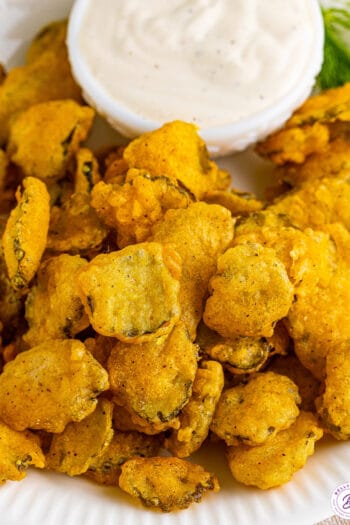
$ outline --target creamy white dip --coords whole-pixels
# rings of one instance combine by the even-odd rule
[[[180,119],[196,123],[203,129],[231,124],[274,105],[299,82],[306,64],[310,62],[310,51],[314,34],[312,28],[315,6],[308,0],[86,0],[82,9],[78,39],[79,52],[93,76],[120,106],[150,121],[161,122]]]

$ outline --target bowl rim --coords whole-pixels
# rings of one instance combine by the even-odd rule
[[[224,144],[238,142],[238,147],[232,148],[237,151],[245,148],[250,137],[254,135],[254,141],[260,140],[262,135],[266,135],[267,123],[271,123],[272,127],[276,129],[282,125],[290,116],[295,109],[304,102],[311,92],[314,85],[315,79],[321,68],[323,60],[324,32],[324,24],[319,0],[305,0],[308,4],[314,31],[311,49],[300,76],[282,97],[262,110],[230,124],[201,128],[197,127],[201,136],[208,144],[210,149],[213,153],[227,149]],[[73,74],[77,81],[81,86],[86,100],[116,129],[128,138],[133,138],[145,132],[149,132],[162,126],[164,122],[148,119],[136,113],[119,103],[101,83],[97,81],[80,51],[78,43],[82,20],[84,19],[84,14],[91,0],[75,0],[69,19],[67,37],[68,52]],[[239,146],[240,138],[243,145]]]

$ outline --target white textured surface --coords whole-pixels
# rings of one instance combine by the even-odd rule
[[[219,494],[211,494],[199,505],[195,504],[188,510],[173,514],[157,514],[139,507],[127,496],[117,489],[100,487],[84,479],[70,478],[50,472],[31,471],[25,480],[19,483],[9,482],[0,488],[0,525],[179,525],[281,525],[311,525],[332,515],[329,499],[334,488],[343,482],[350,481],[350,443],[338,443],[332,440],[318,443],[317,451],[303,470],[297,473],[292,481],[283,487],[264,492],[243,487],[234,482],[225,463],[223,451],[220,447],[206,446],[194,459],[218,475],[222,488]],[[14,65],[20,58],[25,44],[45,22],[65,15],[72,0],[0,0],[0,53],[9,65]],[[224,159],[222,165],[232,170],[234,185],[243,189],[260,192],[267,179],[263,176],[268,170],[269,166],[249,152]]]

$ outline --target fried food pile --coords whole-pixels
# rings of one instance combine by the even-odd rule
[[[220,490],[217,476],[188,460],[208,439],[226,449],[228,464],[236,481],[266,489],[288,482],[314,452],[315,443],[326,433],[341,441],[350,437],[349,359],[350,321],[350,200],[347,156],[350,85],[316,96],[304,104],[281,130],[256,147],[258,152],[276,162],[276,184],[264,201],[229,188],[231,177],[211,160],[194,126],[177,120],[107,152],[92,152],[85,143],[93,123],[94,110],[84,104],[70,71],[65,45],[66,25],[64,21],[51,24],[39,34],[28,49],[26,65],[9,72],[0,85],[0,232],[2,237],[0,259],[0,482],[22,479],[28,466],[89,478],[98,483],[119,487],[148,507],[166,512],[183,509],[200,500],[205,492]]]

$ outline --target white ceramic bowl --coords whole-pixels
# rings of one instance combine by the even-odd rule
[[[286,90],[284,96],[275,104],[230,125],[201,129],[200,134],[207,144],[209,150],[213,156],[221,156],[244,149],[249,145],[262,139],[272,132],[281,127],[295,109],[307,98],[311,91],[316,77],[321,67],[323,56],[324,27],[318,0],[304,0],[310,4],[312,25],[310,29],[312,36],[310,48],[305,47],[305,63],[297,82],[293,82]],[[94,76],[79,46],[79,35],[84,29],[83,24],[84,16],[90,0],[76,0],[70,18],[68,33],[68,48],[73,72],[84,93],[86,99],[114,128],[127,137],[132,138],[144,132],[152,130],[161,126],[162,122],[152,121],[137,114],[122,106]]]

